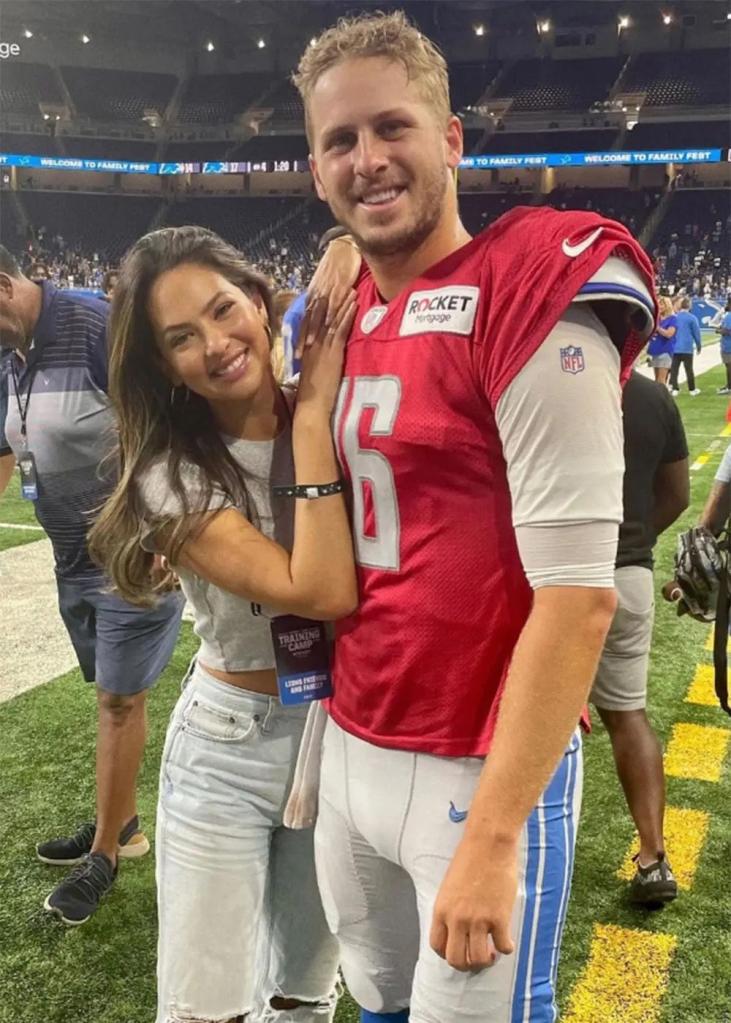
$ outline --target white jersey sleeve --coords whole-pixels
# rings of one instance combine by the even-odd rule
[[[619,355],[607,331],[589,304],[574,303],[504,392],[496,407],[496,419],[505,457],[518,545],[526,574],[533,587],[549,585],[612,586],[619,523],[622,519],[622,488],[624,467]]]
[[[631,263],[619,257],[611,256],[583,286],[575,297],[573,302],[584,303],[606,299],[623,302],[629,306],[631,323],[646,342],[654,330],[654,306],[651,294],[637,268]]]

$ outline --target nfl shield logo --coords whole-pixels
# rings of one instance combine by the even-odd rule
[[[564,372],[575,374],[582,372],[585,368],[585,364],[582,347],[570,346],[565,348],[560,348],[561,367]]]

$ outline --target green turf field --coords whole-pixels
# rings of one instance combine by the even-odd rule
[[[32,502],[21,499],[19,477],[16,469],[4,494],[0,499],[0,551],[8,548],[35,541],[44,535],[38,526],[34,513]],[[16,529],[4,527],[3,522],[8,524],[34,527],[30,529]]]
[[[0,1023],[151,1023],[154,1015],[155,893],[152,858],[124,865],[114,890],[94,919],[80,929],[67,929],[41,911],[41,902],[60,873],[34,860],[34,842],[65,831],[93,813],[94,698],[76,671],[0,706],[0,804],[2,811],[0,861]],[[731,1023],[731,780],[727,763],[720,783],[669,778],[668,801],[671,806],[705,811],[711,820],[691,888],[662,913],[650,914],[633,910],[624,903],[625,885],[616,877],[633,833],[616,778],[606,735],[599,724],[585,744],[585,790],[574,887],[564,940],[560,982],[560,1002],[565,1009],[587,963],[594,925],[605,924],[674,936],[677,945],[659,1010],[633,1016],[633,985],[642,983],[651,967],[640,956],[620,985],[626,988],[628,1012],[610,1019],[589,1008],[571,1016],[571,1023]],[[711,662],[703,647],[709,629],[686,618],[678,619],[670,605],[658,604],[650,686],[651,716],[664,743],[677,721],[726,729],[731,722],[716,708],[682,702],[698,663]],[[692,462],[718,440],[703,468],[692,473],[692,505],[678,527],[694,522],[708,492],[714,471],[728,441],[718,437],[725,425],[726,400],[714,394],[724,374],[720,366],[699,379],[703,394],[694,400],[682,393],[678,400],[688,434]],[[149,743],[140,782],[141,813],[147,833],[152,837],[158,766],[165,725],[195,641],[186,625],[174,659],[151,697]],[[668,578],[676,529],[658,545],[656,583]],[[0,499],[0,522],[28,512],[12,497]],[[342,1000],[337,1023],[353,1023],[358,1017],[350,1002]]]

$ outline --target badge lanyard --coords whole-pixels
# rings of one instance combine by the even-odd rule
[[[38,480],[34,455],[28,447],[27,434],[27,419],[31,395],[35,374],[35,369],[29,371],[28,378],[28,384],[24,404],[21,399],[19,378],[14,363],[12,369],[15,396],[21,425],[20,431],[21,437],[21,451],[17,459],[21,477],[21,494],[24,499],[34,501],[38,500]]]
[[[332,680],[330,662],[330,644],[324,623],[294,615],[270,616],[264,613],[260,604],[251,603],[251,614],[269,619],[275,659],[275,667],[281,703],[286,706],[312,702],[332,696]]]

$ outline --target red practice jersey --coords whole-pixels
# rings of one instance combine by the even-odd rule
[[[591,213],[560,213],[547,208],[517,208],[413,282],[388,304],[383,302],[368,271],[358,285],[359,314],[347,346],[344,377],[336,412],[336,441],[340,459],[353,491],[353,526],[361,601],[357,612],[338,623],[331,716],[346,730],[377,745],[450,756],[484,755],[488,750],[510,658],[532,606],[532,592],[522,568],[511,519],[511,500],[494,411],[500,396],[582,290],[611,254],[629,260],[652,288],[652,265],[623,225]],[[627,373],[643,342],[632,331],[622,348],[622,367]]]

